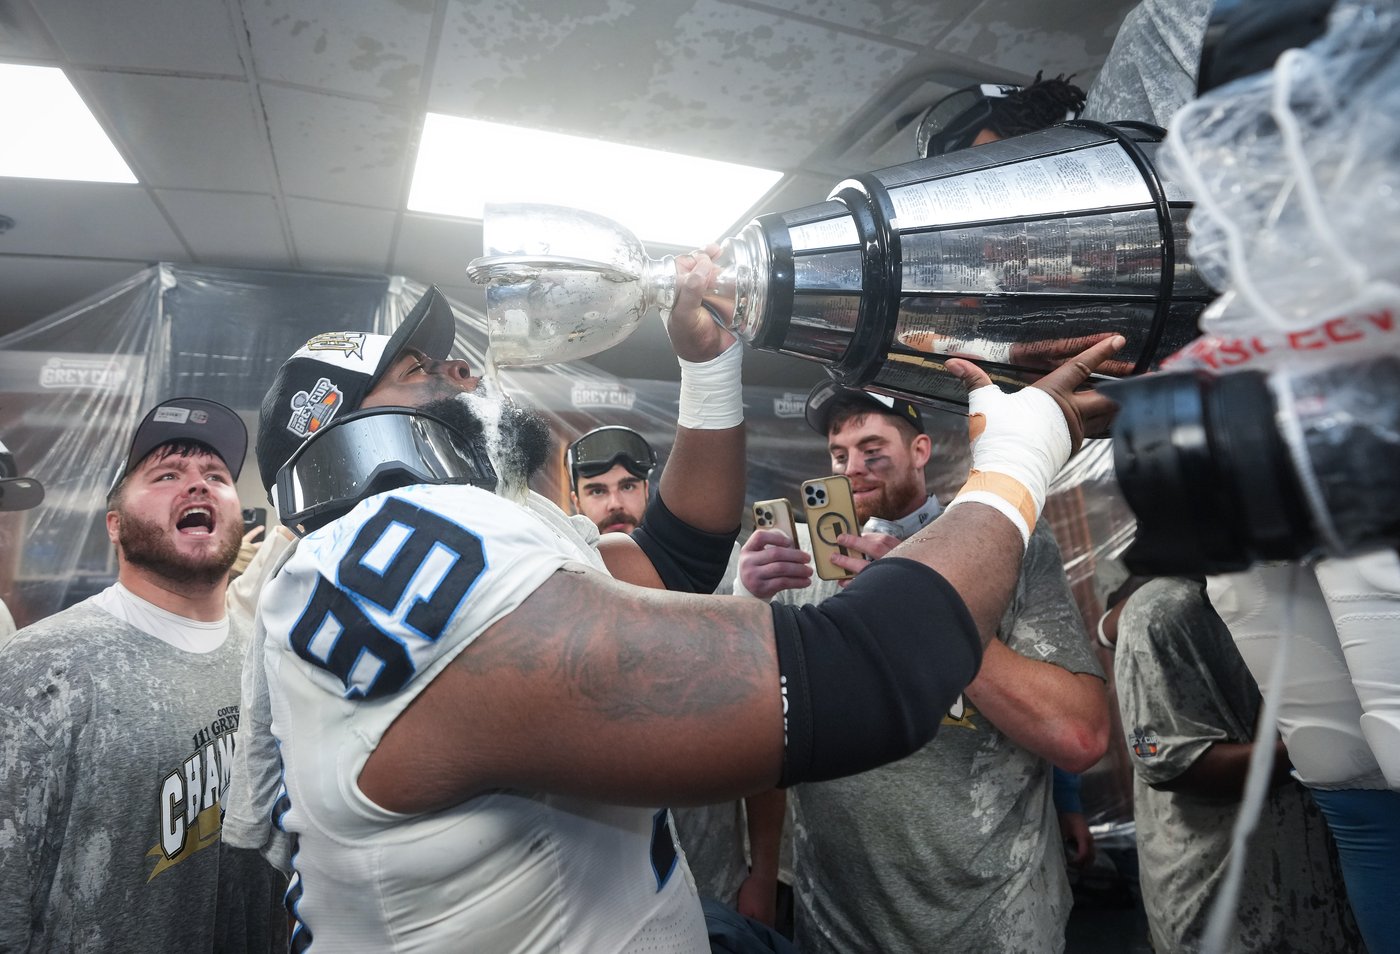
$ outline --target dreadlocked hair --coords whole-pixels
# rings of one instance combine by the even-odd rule
[[[1079,114],[1085,106],[1086,96],[1084,91],[1071,83],[1073,75],[1066,77],[1062,74],[1052,79],[1042,80],[1042,72],[1037,72],[1034,82],[1004,98],[992,101],[992,112],[986,126],[1003,139],[1040,130],[1065,120],[1068,113]]]

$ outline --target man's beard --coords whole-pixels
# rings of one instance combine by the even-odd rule
[[[858,500],[856,504],[856,515],[858,523],[863,525],[872,517],[890,520],[895,520],[910,513],[919,506],[927,496],[927,490],[921,481],[911,477],[908,481],[897,484],[884,483],[881,487],[874,501]]]
[[[632,528],[624,532],[629,533],[638,526],[639,521],[631,514],[623,510],[617,510],[607,513],[602,523],[604,527],[620,524]]]
[[[120,511],[119,540],[121,552],[127,563],[145,569],[174,584],[193,586],[208,586],[222,581],[238,557],[241,544],[241,526],[231,523],[224,532],[218,548],[199,558],[181,553],[161,526]]]
[[[529,481],[551,458],[552,434],[545,418],[538,412],[518,406],[507,398],[469,393],[440,399],[420,406],[422,411],[445,422],[467,441],[486,453],[497,472],[499,492],[510,496],[513,488],[523,492]]]

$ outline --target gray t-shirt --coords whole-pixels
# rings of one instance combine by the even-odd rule
[[[1195,952],[1228,862],[1231,832],[1240,802],[1152,788],[1180,776],[1214,743],[1251,743],[1260,705],[1259,692],[1224,624],[1207,601],[1203,584],[1177,579],[1155,579],[1130,596],[1119,618],[1115,673],[1120,712],[1134,767],[1134,801],[1141,886],[1155,950],[1166,952]],[[1328,829],[1304,786],[1290,781],[1270,791],[1252,839],[1237,909],[1236,928],[1227,951],[1279,954],[1325,954],[1362,951]]]
[[[285,943],[286,914],[279,901],[284,884],[255,854],[238,852],[221,843],[221,804],[228,786],[239,719],[239,672],[248,637],[246,628],[232,623],[225,643],[210,653],[184,652],[118,619],[88,600],[22,630],[0,650],[0,951],[131,952],[269,951]]]
[[[1125,18],[1102,68],[1089,88],[1083,118],[1106,122],[1136,120],[1166,127],[1177,110],[1195,97],[1196,81],[1203,39],[1214,0],[1143,0]]]
[[[859,950],[892,954],[926,954],[933,951],[973,951],[983,954],[1063,951],[1065,925],[1072,904],[1051,792],[1049,763],[1013,743],[960,696],[933,742],[906,759],[856,776],[795,787],[790,800],[796,804],[796,941],[804,954],[848,954]],[[1060,549],[1044,522],[1032,534],[1014,596],[997,634],[1012,649],[1029,658],[1051,662],[1073,672],[1102,676],[1065,578]],[[816,581],[809,588],[786,591],[775,598],[795,604],[816,602],[836,592],[836,582]]]

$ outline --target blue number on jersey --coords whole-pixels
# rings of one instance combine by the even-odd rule
[[[485,559],[479,538],[457,524],[393,496],[361,528],[338,567],[339,586],[320,577],[308,605],[290,633],[291,646],[300,657],[338,677],[346,687],[348,698],[374,698],[400,691],[417,670],[404,642],[374,624],[356,601],[371,602],[395,616],[408,588],[433,553],[450,554],[450,564],[427,597],[410,594],[412,604],[401,618],[419,637],[436,642],[484,568]],[[334,636],[316,639],[329,625]],[[329,650],[319,644],[330,641]]]

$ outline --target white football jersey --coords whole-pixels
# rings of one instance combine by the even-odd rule
[[[279,823],[294,839],[290,896],[297,921],[292,949],[344,952],[708,952],[705,925],[691,875],[676,844],[668,813],[509,790],[480,796],[446,811],[410,816],[382,810],[359,791],[355,780],[388,726],[430,681],[490,625],[514,609],[560,567],[569,564],[603,565],[569,517],[536,495],[526,508],[474,487],[419,485],[366,499],[348,515],[307,536],[262,594],[260,607],[273,733],[280,747],[286,791],[277,811]]]

